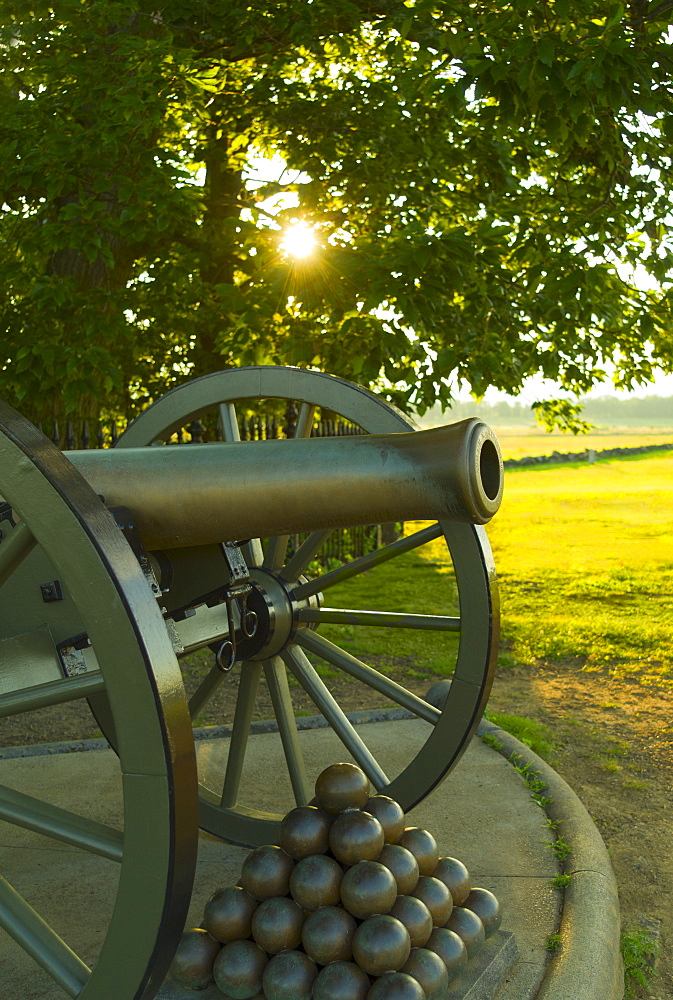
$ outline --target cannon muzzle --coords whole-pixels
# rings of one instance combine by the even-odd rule
[[[125,506],[131,510],[144,545],[148,550],[180,547],[343,526],[400,520],[447,519],[484,524],[497,512],[502,496],[503,466],[497,439],[489,427],[474,417],[448,426],[410,433],[154,447],[66,452],[67,456],[109,506]]]

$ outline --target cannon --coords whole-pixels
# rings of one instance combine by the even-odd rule
[[[235,369],[198,378],[167,393],[132,423],[111,450],[62,453],[14,409],[0,405],[0,717],[85,698],[118,757],[123,803],[123,830],[4,786],[0,787],[0,819],[114,861],[121,865],[116,898],[93,969],[89,969],[33,907],[0,876],[0,924],[51,976],[66,995],[89,1000],[150,1000],[165,976],[184,924],[192,886],[199,827],[234,843],[252,845],[275,842],[281,816],[267,802],[246,802],[244,768],[256,695],[263,678],[270,696],[294,805],[310,802],[314,777],[304,755],[290,688],[297,681],[375,788],[411,809],[449,773],[468,744],[488,699],[497,652],[498,611],[494,569],[483,525],[497,512],[502,492],[502,460],[492,431],[476,419],[422,432],[394,407],[362,388],[323,373],[267,366]],[[329,589],[430,543],[444,544],[453,567],[458,604],[442,615],[325,607]],[[323,624],[447,633],[447,651],[455,658],[447,700],[439,709],[321,634]],[[342,672],[428,724],[426,742],[399,773],[388,774],[385,760],[376,759],[316,668],[316,661]],[[224,679],[238,674],[238,692],[223,773],[205,776],[197,769],[192,724]],[[315,573],[315,558],[335,527],[397,520],[422,521],[411,533],[345,564]],[[300,411],[293,440],[241,443],[237,413],[261,400],[297,402]],[[223,429],[224,442],[183,446],[169,443],[179,428],[212,412]],[[183,654],[210,647],[214,665],[188,699],[179,667]],[[317,407],[338,413],[361,431],[356,437],[310,439]]]

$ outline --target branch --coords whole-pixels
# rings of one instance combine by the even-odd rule
[[[599,203],[587,214],[589,218],[598,212],[610,202],[617,172],[617,168],[614,168],[608,179],[607,186],[607,192],[603,200]]]
[[[243,61],[263,55],[268,55],[290,44],[296,44],[291,35],[291,29],[295,26],[297,18],[293,11],[288,11],[288,16],[272,23],[263,40],[251,44],[234,55],[226,52],[234,48],[231,44],[224,42],[206,46],[200,44],[202,37],[196,30],[187,25],[166,25],[174,28],[187,31],[200,51],[196,52],[196,58],[206,58],[218,51],[224,60],[233,63]],[[326,38],[332,35],[350,32],[362,24],[371,21],[378,21],[395,14],[403,15],[407,12],[404,6],[399,0],[358,0],[350,4],[351,10],[327,24],[324,30],[317,29],[315,37],[319,39]],[[271,53],[267,48],[271,42]],[[353,6],[357,8],[357,12],[352,11]]]
[[[662,14],[664,14],[673,9],[673,0],[666,0],[666,2],[661,3],[658,7],[651,11],[649,13],[637,18],[630,17],[626,19],[629,25],[638,25],[653,21],[659,20]]]
[[[262,202],[274,195],[296,190],[297,182],[288,182],[286,185],[279,182],[269,182],[265,184],[250,190],[251,200],[257,203]]]
[[[18,81],[18,90],[29,95],[34,99],[37,97],[37,93],[29,84],[25,83],[22,77],[18,71],[14,71],[13,76],[16,81]]]

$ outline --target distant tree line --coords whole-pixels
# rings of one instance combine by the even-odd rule
[[[634,426],[673,427],[673,397],[654,396],[622,398],[607,396],[580,399],[580,403],[583,408],[583,417],[594,426]],[[452,422],[474,415],[493,425],[508,426],[536,426],[535,416],[531,407],[525,403],[502,401],[495,403],[471,402],[455,402],[452,407],[444,412],[437,406],[428,411],[420,422],[425,426],[445,422]]]

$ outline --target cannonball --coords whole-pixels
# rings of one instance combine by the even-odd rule
[[[367,918],[358,927],[353,938],[353,956],[358,965],[370,975],[379,976],[386,972],[399,970],[408,959],[411,949],[410,937],[406,927],[398,920],[390,915],[377,914]]]
[[[262,977],[268,962],[267,955],[255,942],[248,940],[240,940],[225,944],[216,958],[213,970],[214,980],[219,990],[236,1000],[245,1000],[255,996],[262,989]]]
[[[329,964],[318,973],[313,985],[313,1000],[365,1000],[370,987],[370,978],[358,965],[350,961],[337,961]]]
[[[362,808],[370,797],[370,791],[369,780],[361,769],[352,763],[337,763],[328,767],[318,776],[315,786],[316,797],[321,808],[331,814],[335,815],[348,808]]]
[[[459,906],[463,904],[471,889],[471,882],[469,872],[463,863],[457,859],[449,857],[443,857],[438,860],[435,870],[431,874],[445,883],[451,892],[454,905]]]
[[[371,987],[367,995],[367,1000],[425,1000],[425,993],[417,979],[402,972],[393,972],[385,975],[376,980]]]
[[[297,860],[312,854],[322,854],[326,852],[329,846],[329,831],[333,818],[325,811],[314,806],[299,806],[288,812],[281,822],[279,843],[281,848],[291,857]]]
[[[256,899],[247,891],[239,886],[229,886],[215,892],[208,901],[204,909],[203,925],[214,938],[224,943],[249,937],[251,932],[251,921],[258,904]]]
[[[454,907],[451,915],[446,924],[447,928],[456,932],[462,939],[465,944],[469,960],[480,952],[485,942],[485,930],[481,919],[471,910],[461,907]]]
[[[418,882],[419,874],[418,862],[411,852],[398,844],[385,844],[376,860],[390,870],[395,878],[397,885],[398,893],[405,894],[412,892]]]
[[[321,906],[337,904],[340,900],[340,890],[343,874],[342,868],[335,859],[324,855],[310,855],[298,861],[293,869],[289,884],[289,889],[293,899],[304,909],[311,911]]]
[[[172,979],[188,988],[195,989],[203,989],[213,981],[213,965],[221,947],[220,943],[212,938],[206,929],[194,928],[184,932],[179,943],[169,970]]]
[[[434,926],[432,916],[428,908],[422,900],[414,896],[399,894],[389,913],[400,920],[406,927],[410,936],[412,947],[416,948],[424,946],[431,934]]]
[[[403,967],[401,971],[417,979],[423,989],[427,1000],[440,1000],[444,995],[449,983],[449,977],[447,968],[439,955],[434,951],[418,947],[412,948],[409,958]]]
[[[468,959],[467,949],[461,937],[453,931],[446,928],[434,928],[424,948],[433,951],[439,955],[447,969],[450,982],[463,972],[467,965]]]
[[[420,876],[418,882],[411,895],[421,900],[426,905],[432,916],[434,926],[444,926],[451,915],[453,904],[451,894],[445,884],[432,876]]]
[[[266,845],[253,850],[245,859],[241,869],[241,884],[251,895],[260,900],[276,896],[282,896],[288,893],[290,876],[295,864],[292,858],[278,846]]]
[[[385,844],[397,844],[404,830],[405,815],[400,805],[393,799],[384,795],[375,795],[368,799],[363,808],[380,822],[384,830]]]
[[[257,944],[267,953],[274,954],[284,950],[295,949],[301,941],[304,918],[303,908],[292,899],[283,896],[269,898],[261,902],[253,916],[251,924],[252,935]]]
[[[432,875],[436,866],[439,856],[439,850],[435,839],[429,831],[416,827],[406,827],[398,843],[409,850],[415,857],[418,863],[420,875]]]
[[[367,812],[353,809],[344,811],[334,819],[329,832],[329,846],[332,853],[338,860],[348,865],[352,865],[361,860],[376,860],[384,844],[384,831],[378,820]]]
[[[285,951],[271,958],[265,968],[262,983],[264,994],[267,1000],[310,1000],[314,981],[318,972],[317,967],[307,954],[297,951]]]
[[[386,914],[395,902],[397,895],[397,885],[391,870],[375,861],[361,861],[347,870],[343,875],[340,890],[340,897],[344,907],[355,917],[363,919],[375,914]]]
[[[301,938],[304,951],[319,965],[327,965],[334,962],[350,960],[352,953],[352,941],[357,925],[354,917],[341,907],[331,906],[323,906],[311,913],[305,921]]]
[[[475,913],[481,920],[484,926],[486,938],[490,937],[500,927],[502,916],[500,904],[496,896],[488,890],[481,888],[473,888],[462,905]]]

